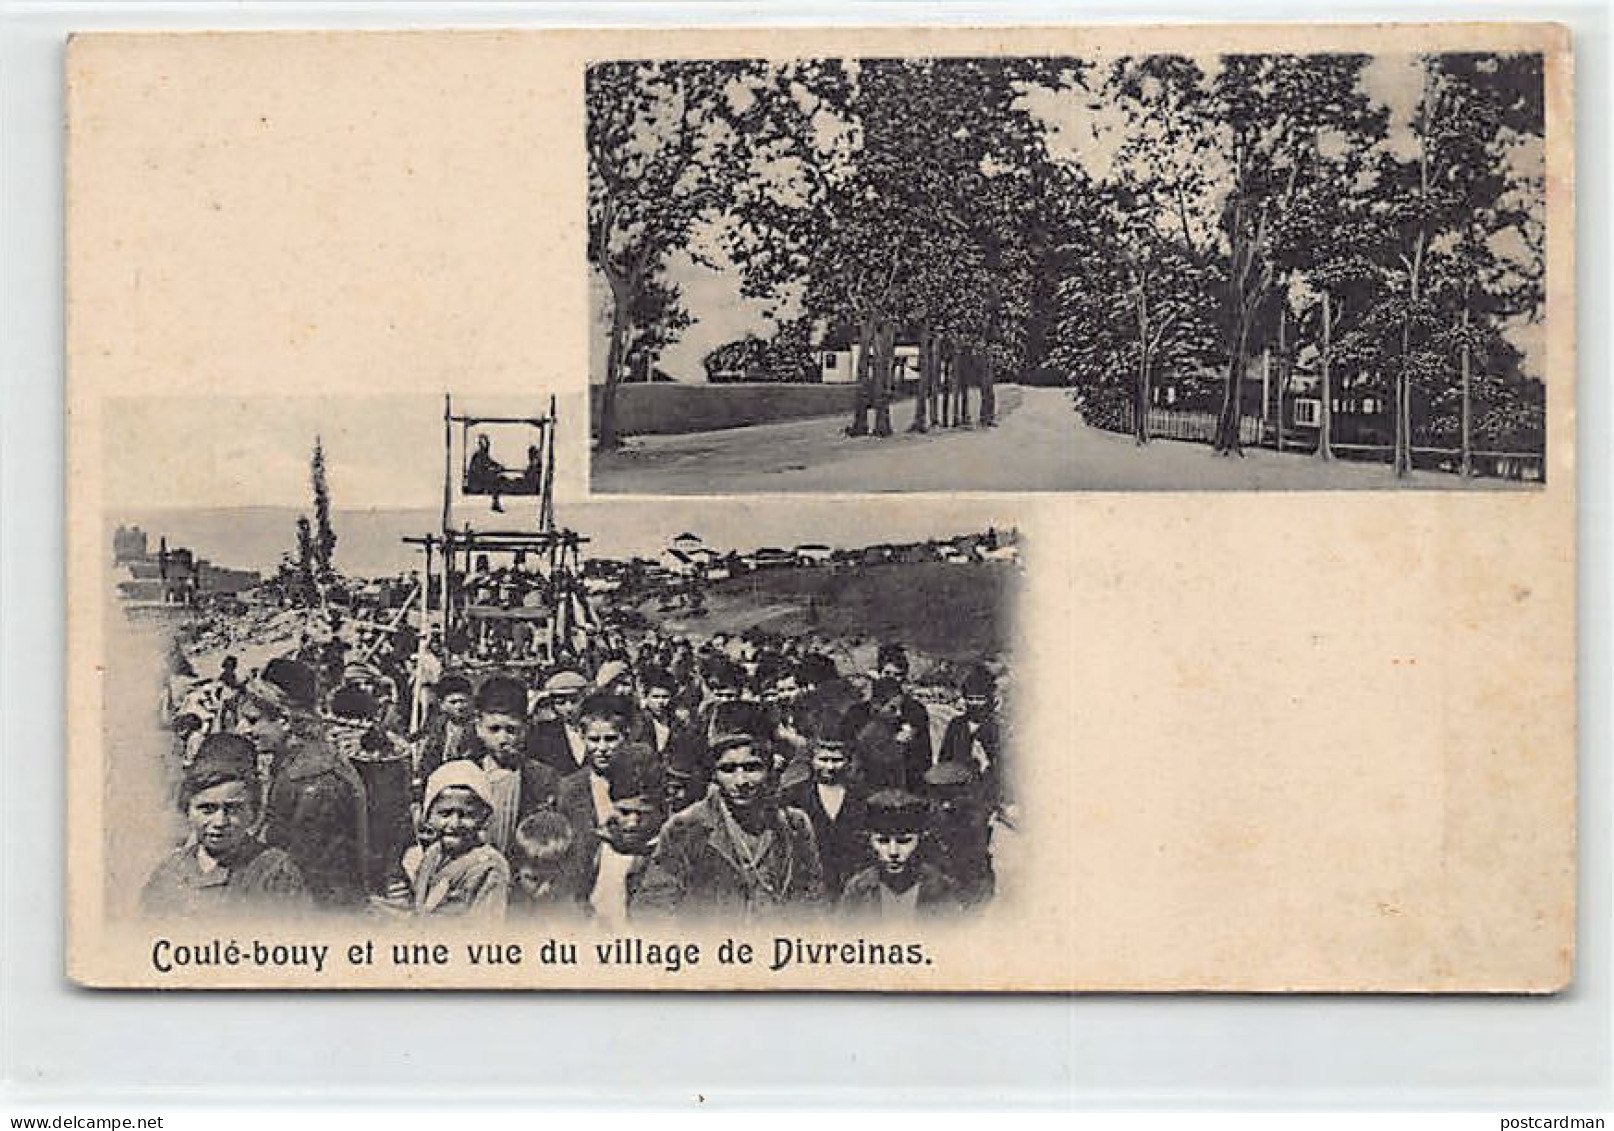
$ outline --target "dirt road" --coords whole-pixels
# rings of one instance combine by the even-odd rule
[[[1146,446],[1083,424],[1061,389],[1008,386],[999,389],[1000,421],[994,428],[948,429],[921,435],[906,432],[912,406],[897,406],[896,435],[882,439],[846,436],[843,417],[817,418],[686,435],[633,438],[624,450],[593,458],[592,486],[599,493],[688,495],[737,493],[1268,489],[1273,490],[1517,487],[1497,480],[1463,481],[1447,473],[1421,472],[1399,482],[1385,465],[1338,461],[1322,464],[1306,456],[1251,449],[1243,458],[1215,456],[1206,445],[1158,440]]]

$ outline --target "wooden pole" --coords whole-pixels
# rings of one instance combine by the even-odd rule
[[[550,423],[547,430],[547,455],[544,476],[540,530],[546,533],[553,531],[555,517],[553,499],[556,458],[555,448],[558,440],[558,417],[556,397],[552,394],[550,399],[549,414]]]
[[[417,585],[416,590],[412,590],[406,600],[400,607],[396,615],[381,625],[383,633],[393,633],[407,614],[410,606],[415,601],[416,593],[422,586]],[[376,639],[361,652],[359,657],[361,661],[368,661],[379,648],[383,636],[378,635]],[[359,623],[373,623],[361,621]]]
[[[444,472],[441,526],[445,534],[451,529],[452,509],[452,418],[451,395],[445,392],[444,401]]]
[[[454,557],[454,537],[452,533],[445,531],[442,546],[442,580],[439,616],[445,661],[447,657],[450,628],[450,613],[452,586],[452,576]]]
[[[432,539],[428,534],[425,545],[425,569],[418,587],[420,606],[420,615],[410,713],[410,734],[416,734],[423,723],[424,695],[423,674],[429,639],[429,593],[431,584],[432,550]]]

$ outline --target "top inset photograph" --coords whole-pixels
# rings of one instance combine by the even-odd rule
[[[1547,481],[1547,133],[1542,54],[1394,53],[603,61],[586,75],[593,491],[646,495],[774,493],[1136,490],[1533,489]]]

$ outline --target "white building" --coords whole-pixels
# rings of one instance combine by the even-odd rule
[[[825,347],[820,353],[820,380],[826,384],[855,384],[857,380],[857,371],[861,348],[858,343],[854,342],[847,346],[836,348]],[[917,381],[919,373],[919,350],[917,345],[898,344],[894,348],[894,378],[897,383]]]

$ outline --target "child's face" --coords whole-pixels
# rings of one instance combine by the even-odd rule
[[[893,695],[876,703],[874,707],[875,714],[882,719],[892,722],[898,722],[901,718],[901,710],[902,704],[900,696]]]
[[[442,708],[445,716],[456,723],[462,724],[470,719],[472,702],[470,697],[467,693],[455,691],[445,696],[442,701]]]
[[[246,840],[256,814],[256,802],[247,783],[229,780],[194,794],[187,804],[186,816],[198,843],[214,858],[226,863],[238,854]]]
[[[524,753],[526,736],[526,720],[507,714],[483,711],[477,715],[475,727],[477,736],[483,745],[501,764],[514,765]]]
[[[734,809],[749,810],[761,803],[770,774],[770,764],[754,746],[749,744],[728,748],[718,756],[712,775],[725,799]]]
[[[672,697],[671,690],[664,687],[652,687],[645,694],[643,702],[646,711],[658,719],[665,719],[670,706]]]
[[[812,756],[812,769],[818,783],[828,785],[838,784],[851,761],[843,747],[819,745],[814,748]]]
[[[870,834],[871,844],[876,860],[884,874],[891,875],[900,875],[909,868],[920,843],[920,834],[915,831],[902,832],[875,832]]]
[[[581,692],[574,690],[562,690],[550,693],[549,702],[555,716],[563,722],[571,722],[575,717],[581,702]]]
[[[614,836],[620,847],[639,848],[646,847],[659,829],[659,810],[654,800],[648,797],[621,798],[613,802],[610,820],[613,826]]]
[[[801,695],[801,689],[795,675],[784,675],[775,681],[773,688],[774,698],[779,702],[788,704],[793,702]]]
[[[247,699],[238,710],[237,732],[250,740],[261,753],[274,753],[284,750],[290,742],[291,728],[286,718],[255,700]]]
[[[530,898],[536,900],[551,898],[556,894],[556,881],[559,877],[561,870],[559,862],[527,861],[520,865],[515,872],[514,879],[519,888]]]
[[[458,856],[479,844],[489,813],[488,805],[469,789],[458,785],[445,789],[434,798],[427,817],[427,824],[441,846],[445,856]]]
[[[668,812],[676,813],[695,800],[693,795],[694,787],[692,778],[688,775],[669,771],[665,779],[665,794]]]
[[[616,751],[625,741],[626,736],[624,727],[619,719],[590,717],[583,720],[582,735],[587,758],[594,773],[603,776],[608,772],[610,762]]]

